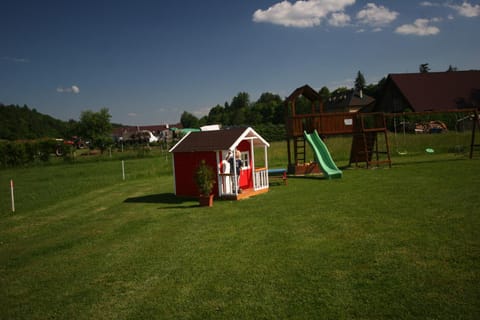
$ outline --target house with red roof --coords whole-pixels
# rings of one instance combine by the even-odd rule
[[[480,108],[480,71],[474,70],[469,71],[456,71],[417,73],[395,74],[388,75],[381,98],[377,101],[374,111],[390,113],[413,111],[413,112],[444,111],[463,109]]]
[[[199,192],[194,180],[194,173],[203,159],[210,167],[214,168],[216,181],[214,188],[214,196],[218,198],[241,199],[267,192],[269,188],[267,152],[269,143],[250,127],[227,128],[227,129],[193,132],[189,132],[169,150],[173,157],[174,190],[176,196],[197,197]]]

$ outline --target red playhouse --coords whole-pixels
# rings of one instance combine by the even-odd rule
[[[194,180],[195,171],[202,160],[215,169],[216,177],[216,183],[214,187],[214,197],[219,198],[233,199],[237,200],[268,192],[269,184],[268,171],[267,150],[269,143],[250,127],[246,128],[242,127],[208,131],[189,132],[176,144],[169,151],[173,156],[174,189],[177,196],[197,197],[199,192]],[[257,149],[258,158],[254,157]]]

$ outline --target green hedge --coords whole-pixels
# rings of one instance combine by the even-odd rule
[[[0,168],[9,168],[21,166],[27,166],[37,162],[44,163],[49,162],[51,157],[57,155],[62,157],[66,160],[70,160],[71,146],[60,143],[54,140],[37,140],[35,141],[18,141],[14,142],[10,141],[0,141]]]

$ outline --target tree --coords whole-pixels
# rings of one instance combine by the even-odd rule
[[[210,110],[208,116],[208,123],[211,124],[223,124],[224,122],[224,116],[225,108],[220,105],[218,105],[211,109]]]
[[[420,64],[419,68],[419,72],[422,73],[428,73],[430,71],[429,64],[427,63],[422,63],[424,64]]]
[[[248,119],[248,123],[249,125],[253,125],[260,124],[264,122],[264,116],[269,117],[268,112],[269,114],[269,109],[267,104],[260,103],[256,103],[258,104],[254,104],[251,108],[250,107],[246,113],[246,118]],[[272,121],[267,121],[270,122]]]
[[[370,96],[377,100],[378,100],[386,82],[386,77],[384,77],[376,84],[370,84],[363,88],[365,89],[363,90],[365,94]]]
[[[257,101],[256,103],[273,103],[277,104],[282,103],[282,99],[281,98],[278,94],[274,94],[269,92],[263,92],[260,97]]]
[[[199,121],[197,117],[190,113],[186,111],[184,111],[181,116],[180,122],[184,128],[198,128],[199,126]]]
[[[319,95],[321,96],[322,100],[324,103],[329,99],[330,95],[330,90],[325,86],[323,87],[319,90]]]
[[[267,92],[262,93],[260,97],[247,112],[247,117],[250,123],[254,124],[267,123],[275,123],[276,121],[277,110],[283,107],[283,101],[279,95]]]
[[[230,107],[232,109],[240,109],[249,107],[250,102],[250,98],[248,93],[244,92],[239,92],[232,100]]]
[[[98,112],[96,112],[89,110],[82,111],[79,123],[78,124],[78,129],[81,136],[85,139],[90,141],[93,147],[97,147],[101,149],[102,153],[106,149],[107,145],[112,142],[111,134],[112,126],[110,121],[111,117],[107,108],[103,108]]]
[[[448,67],[447,72],[451,72],[458,71],[457,67],[452,67],[452,65],[449,65],[449,69]]]
[[[30,109],[28,106],[8,105],[4,105],[0,103],[0,139],[12,140],[23,139],[33,139],[49,137],[50,138],[65,138],[66,127],[66,123],[47,115],[40,113],[34,109]]]
[[[336,96],[345,95],[351,90],[346,87],[340,87],[336,89],[331,93],[332,98],[334,96]]]
[[[358,91],[363,90],[364,86],[365,88],[366,83],[365,79],[363,75],[360,71],[358,71],[357,76],[355,82],[355,89]]]
[[[226,110],[227,112],[226,120],[228,125],[241,125],[245,124],[246,120],[246,110],[250,105],[250,101],[249,94],[245,92],[239,92],[232,100],[232,101]]]
[[[240,109],[235,109],[231,111],[230,116],[230,124],[233,125],[244,125],[246,121],[246,108],[242,108]]]

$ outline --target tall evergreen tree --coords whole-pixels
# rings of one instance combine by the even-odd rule
[[[422,73],[428,73],[430,70],[429,63],[422,63],[424,64],[420,64],[419,68],[419,72]]]
[[[454,72],[458,70],[457,67],[453,67],[452,65],[449,65],[449,69],[448,67],[447,72]]]
[[[366,84],[366,83],[365,79],[363,75],[359,70],[357,73],[357,77],[356,77],[354,86],[355,86],[356,91],[358,91],[363,90]]]

